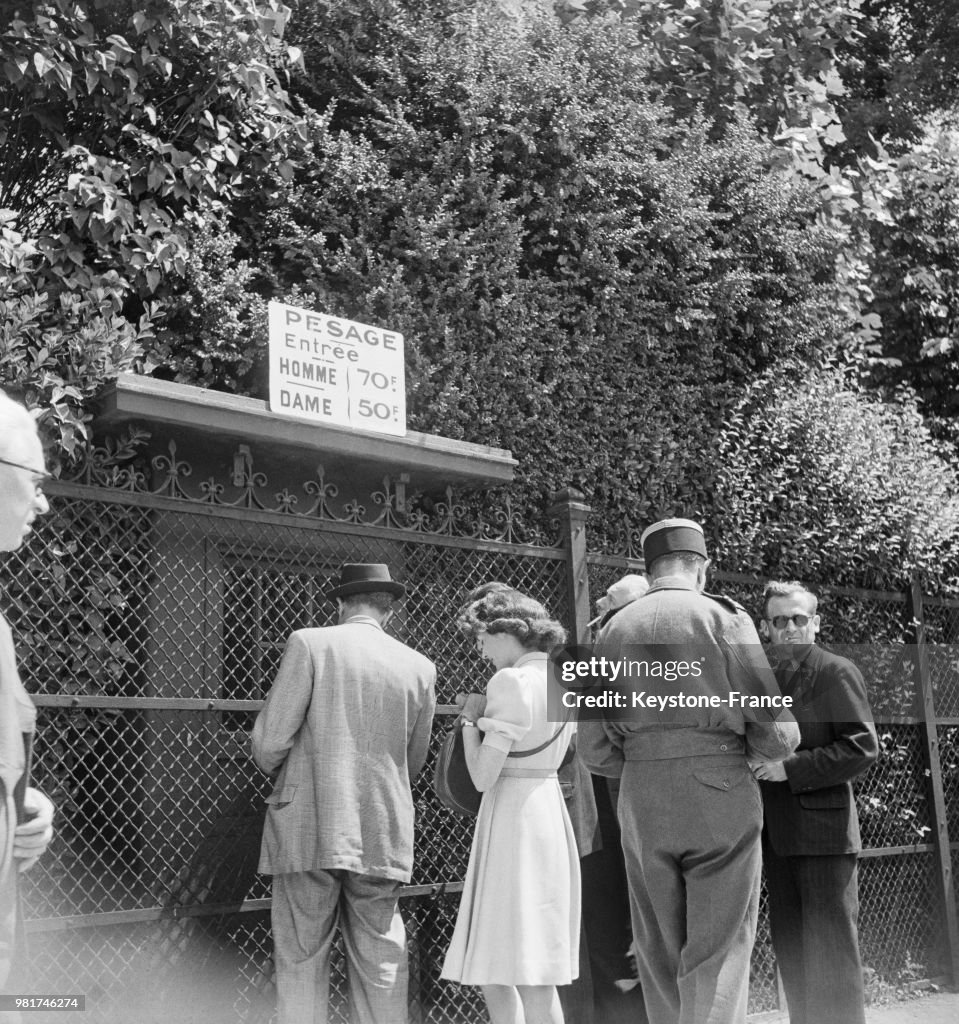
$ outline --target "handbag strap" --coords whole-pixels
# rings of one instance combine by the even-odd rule
[[[556,741],[564,729],[572,719],[572,712],[567,717],[556,732],[547,740],[536,747],[526,750],[516,752],[511,751],[506,755],[511,758],[520,758],[532,756],[543,751],[555,741]]]

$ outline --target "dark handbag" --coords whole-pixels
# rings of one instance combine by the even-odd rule
[[[443,738],[436,760],[433,779],[434,791],[440,803],[446,808],[464,816],[475,816],[478,812],[482,796],[473,783],[466,761],[462,722],[458,720]],[[529,757],[544,750],[557,739],[571,718],[567,717],[553,736],[543,743],[532,749],[508,753],[509,758]],[[563,765],[568,764],[571,746],[564,757]]]
[[[474,817],[478,812],[482,795],[474,786],[467,765],[461,724],[459,719],[446,734],[441,743],[434,770],[434,791],[440,803],[445,807],[461,815]]]

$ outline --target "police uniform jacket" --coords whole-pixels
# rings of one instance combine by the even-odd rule
[[[276,874],[327,869],[340,869],[407,882],[412,870],[414,807],[410,784],[425,764],[435,704],[435,667],[431,661],[384,632],[373,618],[356,616],[341,625],[295,631],[289,639],[275,682],[253,727],[252,746],[255,761],[268,774],[278,773],[268,804],[259,868],[262,873]]]
[[[794,713],[800,727],[801,741],[795,753],[785,760],[786,782],[761,782],[767,838],[779,856],[843,854],[861,850],[858,816],[850,782],[868,768],[878,757],[878,741],[861,673],[851,661],[811,644],[795,666],[786,661],[775,669],[783,693],[794,698]]]
[[[705,657],[703,675],[685,681],[686,693],[719,697],[721,706],[682,710],[648,711],[628,721],[581,721],[579,729],[581,754],[592,771],[615,778],[621,775],[625,761],[743,753],[754,759],[781,760],[796,747],[799,731],[788,710],[751,711],[727,702],[731,692],[772,697],[782,696],[747,612],[733,600],[697,592],[683,577],[665,577],[657,580],[647,593],[618,611],[597,638],[597,652],[609,659],[640,659],[644,648],[654,644],[653,658],[667,645],[680,657]],[[630,690],[643,689],[641,682],[630,681]]]

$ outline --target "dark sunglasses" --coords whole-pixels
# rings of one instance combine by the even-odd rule
[[[767,620],[772,625],[778,629],[783,629],[787,627],[790,622],[793,622],[797,628],[804,628],[810,621],[812,617],[802,614],[791,616],[779,615]]]

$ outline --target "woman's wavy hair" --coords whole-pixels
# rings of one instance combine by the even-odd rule
[[[457,620],[457,626],[462,632],[474,636],[484,632],[492,634],[507,633],[517,637],[524,646],[531,650],[546,651],[565,642],[567,634],[563,626],[551,617],[541,603],[504,584],[492,583],[477,588],[470,594],[466,604],[461,608]]]

